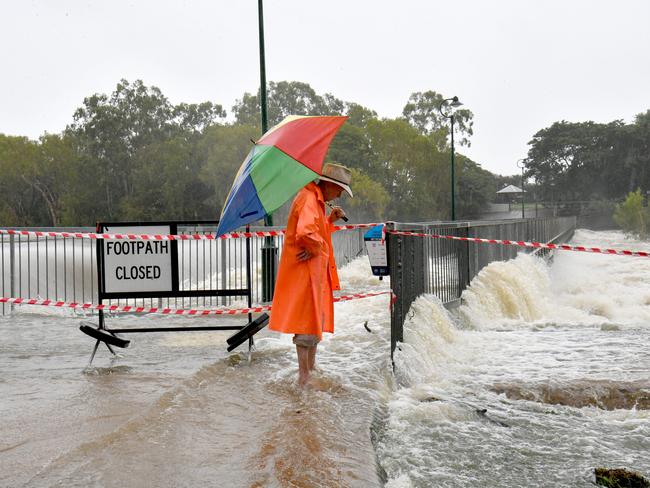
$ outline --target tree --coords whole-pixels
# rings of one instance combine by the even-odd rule
[[[218,120],[226,117],[226,112],[221,105],[214,104],[211,102],[203,102],[199,104],[191,104],[181,103],[172,109],[173,120],[179,131],[196,135],[201,133],[210,126],[218,122]]]
[[[464,156],[459,154],[456,161],[459,170],[457,183],[458,189],[456,203],[458,216],[465,219],[474,218],[479,218],[482,212],[484,212],[487,204],[493,201],[498,186],[497,182],[500,177],[482,168],[481,165]]]
[[[233,182],[241,165],[252,147],[251,139],[260,135],[259,131],[255,126],[245,125],[218,125],[208,128],[199,146],[199,150],[204,159],[204,164],[199,173],[200,179],[210,184],[212,190],[205,203],[209,208],[214,209],[214,215],[218,216],[221,210]]]
[[[270,82],[267,91],[267,112],[269,128],[276,125],[289,115],[348,115],[350,119],[348,124],[363,127],[369,118],[375,118],[377,113],[358,104],[343,101],[328,93],[321,96],[307,83],[281,81],[283,82]],[[244,93],[243,97],[231,108],[235,116],[235,123],[257,127],[261,127],[259,90],[257,94]]]
[[[629,137],[627,141],[629,145],[630,153],[632,156],[631,161],[626,161],[627,165],[634,164],[635,171],[634,176],[636,177],[634,181],[631,180],[627,190],[631,191],[635,188],[634,184],[646,190],[650,190],[650,109],[644,113],[640,113],[636,115],[634,123],[629,126]]]
[[[6,198],[0,204],[0,219],[7,225],[87,225],[97,220],[185,218],[216,219],[240,165],[252,147],[250,140],[259,137],[259,96],[246,93],[234,106],[236,123],[224,125],[225,110],[212,102],[172,105],[157,87],[121,80],[113,93],[87,96],[63,135],[46,134],[37,141],[0,135],[0,190]],[[269,83],[269,111],[271,125],[288,115],[345,115],[349,117],[330,146],[327,159],[350,167],[354,171],[359,197],[350,203],[357,216],[406,220],[448,219],[450,211],[449,121],[438,112],[444,96],[434,91],[412,93],[399,119],[379,119],[376,112],[356,103],[344,101],[328,93],[320,95],[308,83],[283,81]],[[589,200],[596,198],[620,198],[633,189],[650,190],[650,111],[639,113],[631,125],[618,120],[607,123],[561,121],[537,132],[530,141],[526,176],[533,179],[540,199]],[[456,160],[457,210],[464,217],[476,216],[505,181],[519,183],[519,175],[505,177],[494,175],[459,153]],[[460,145],[469,144],[474,116],[468,109],[455,111]]]
[[[350,209],[349,214],[354,220],[362,222],[366,221],[379,222],[384,221],[386,208],[390,201],[390,196],[380,183],[371,178],[362,171],[351,167],[353,191],[354,193],[354,198],[348,200],[345,205]]]
[[[327,154],[327,158],[351,168],[356,168],[363,172],[372,178],[379,180],[384,176],[375,168],[375,156],[370,146],[370,142],[366,130],[359,127],[347,123],[342,126],[331,144]]]
[[[373,110],[367,108],[361,105],[354,103],[346,103],[346,114],[349,118],[346,125],[351,126],[362,128],[366,128],[369,121],[377,118],[377,113]]]
[[[644,205],[644,197],[638,188],[636,191],[628,194],[624,202],[617,205],[614,214],[614,221],[626,232],[634,234],[644,239],[648,234],[648,230],[650,227],[650,209]]]
[[[268,85],[267,94],[267,111],[269,128],[275,125],[289,115],[327,115],[336,113],[337,107],[342,107],[342,102],[329,94],[324,98],[318,95],[309,84],[300,82],[275,82],[271,81]],[[245,92],[241,100],[237,100],[232,110],[235,115],[237,124],[261,127],[260,111],[260,99],[259,92],[254,95]]]
[[[96,94],[85,99],[83,106],[76,111],[73,117],[74,121],[67,129],[67,133],[75,138],[80,152],[86,154],[95,166],[96,174],[95,179],[103,190],[105,201],[105,210],[101,213],[112,220],[119,215],[120,200],[132,198],[134,192],[133,159],[138,151],[182,133],[199,133],[226,114],[220,106],[208,102],[197,105],[180,104],[174,107],[156,86],[146,87],[140,79],[132,84],[123,79],[109,98],[106,94]]]
[[[72,142],[69,137],[50,134],[46,134],[39,139],[37,158],[23,176],[24,181],[30,185],[41,197],[47,209],[50,220],[50,225],[56,226],[61,224],[62,212],[62,197],[66,192],[71,190],[67,182],[71,172],[75,171],[77,167],[77,157]]]
[[[404,118],[421,133],[431,137],[441,151],[447,146],[450,133],[450,121],[440,113],[440,107],[446,97],[432,90],[424,92],[416,92],[411,95],[402,112]],[[473,113],[467,109],[459,109],[454,112],[455,129],[460,136],[457,142],[460,145],[470,146],[469,137],[473,136]]]
[[[368,124],[368,135],[375,160],[371,177],[382,184],[392,198],[387,213],[389,218],[403,220],[414,220],[418,219],[431,220],[445,218],[448,213],[449,190],[448,186],[449,178],[448,159],[436,147],[434,143],[403,119],[371,120]]]
[[[529,143],[530,147],[526,161],[526,176],[533,177],[543,193],[542,197],[546,199],[585,200],[604,198],[615,198],[624,194],[630,182],[636,181],[633,168],[635,163],[630,160],[629,145],[629,131],[621,121],[614,121],[608,124],[600,124],[592,122],[571,123],[562,120],[536,133]]]
[[[37,209],[35,204],[38,198],[34,193],[34,189],[25,180],[24,176],[35,163],[38,151],[37,144],[25,137],[7,136],[0,133],[0,184],[0,193],[3,197],[0,201],[0,217],[4,226],[16,226],[37,225],[45,223],[45,215]]]
[[[10,137],[0,135],[0,170],[3,175],[0,185],[0,189],[7,202],[5,208],[0,213],[5,221],[11,223],[6,225],[41,225],[54,226],[62,224],[62,197],[69,190],[69,177],[75,168],[76,158],[70,139],[58,135],[46,134],[37,141],[32,141],[24,137]]]

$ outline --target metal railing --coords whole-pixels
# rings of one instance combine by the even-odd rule
[[[0,284],[3,297],[37,298],[80,303],[97,302],[96,241],[88,239],[53,237],[39,237],[1,234],[0,239]],[[246,284],[245,239],[226,239],[222,240],[195,240],[179,241],[179,276],[182,289],[189,290],[242,287]],[[198,298],[165,298],[114,300],[109,304],[151,306],[178,308],[192,306],[208,307],[232,305],[236,297],[202,297]],[[332,236],[337,265],[342,266],[365,253],[363,234],[368,229],[354,229],[335,232]],[[253,301],[262,304],[262,248],[265,239],[261,237],[251,237]],[[181,234],[216,234],[215,226],[187,225],[178,227]],[[94,228],[22,228],[18,230],[35,230],[61,232],[95,232]],[[1,303],[0,313],[7,314],[12,310],[12,305]],[[280,230],[282,227],[251,227],[251,231],[266,230]],[[281,253],[284,236],[273,237]]]
[[[401,235],[387,233],[391,287],[396,298],[391,310],[391,356],[397,343],[403,341],[403,324],[412,303],[420,295],[426,293],[436,294],[446,306],[458,304],[463,291],[483,267],[494,261],[503,261],[516,257],[518,252],[530,252],[530,249],[514,246],[492,245],[453,240]],[[539,219],[522,219],[498,221],[408,223],[390,223],[388,229],[420,233],[508,240],[519,240],[545,242],[567,242],[571,237],[576,225],[576,217],[556,217]]]

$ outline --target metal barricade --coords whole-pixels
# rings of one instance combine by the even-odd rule
[[[67,302],[84,303],[97,303],[97,266],[94,240],[68,237],[37,237],[26,235],[2,235],[0,237],[0,284],[3,297],[33,298]],[[182,288],[188,290],[199,290],[209,288],[240,288],[246,280],[245,239],[179,240],[179,274]],[[210,308],[233,305],[237,297],[220,297],[208,296],[197,298],[152,298],[111,300],[110,305],[130,305],[148,307],[167,307],[171,308],[198,307]],[[337,265],[343,266],[366,252],[363,237],[365,229],[353,229],[335,232],[332,237]],[[252,237],[251,241],[252,253],[252,283],[254,303],[262,303],[262,249],[265,237]],[[181,234],[216,234],[216,226],[196,225],[182,225],[177,232]],[[14,228],[15,230],[65,232],[95,232],[95,227],[67,228]],[[281,254],[285,236],[280,235],[272,238]],[[11,313],[13,305],[2,303],[0,311],[3,315]],[[251,227],[251,231],[281,230],[281,227]]]

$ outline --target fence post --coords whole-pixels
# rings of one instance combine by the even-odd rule
[[[263,246],[261,247],[262,261],[262,302],[272,302],[275,284],[278,265],[278,250],[273,237],[265,237]]]
[[[221,242],[220,265],[221,275],[221,288],[226,290],[227,286],[227,275],[229,274],[229,270],[227,267],[227,240],[223,239]],[[228,304],[229,297],[223,296],[222,299],[222,306],[227,306]]]
[[[10,247],[10,295],[12,298],[16,298],[15,291],[15,251],[14,247],[15,241],[15,235],[10,235],[9,243]],[[12,302],[10,309],[13,313],[15,306]]]
[[[392,234],[389,232],[395,229],[394,223],[390,222],[385,224],[386,228],[386,240],[391,288],[393,295],[390,300],[395,300],[391,307],[391,362],[393,359],[394,352],[397,342],[403,341],[403,315],[402,306],[403,292],[402,269],[403,264],[402,259],[402,243],[403,236]]]
[[[391,312],[391,360],[398,342],[403,342],[403,325],[409,309],[414,300],[425,291],[425,268],[424,261],[427,257],[424,251],[424,240],[420,238],[391,234],[390,231],[394,230],[394,223],[388,223],[386,227],[390,274],[392,290],[396,297]]]
[[[460,275],[459,278],[459,297],[468,286],[471,281],[470,247],[469,240],[464,242],[460,242],[459,263],[460,267],[459,271]],[[469,238],[469,225],[459,230],[462,237]]]

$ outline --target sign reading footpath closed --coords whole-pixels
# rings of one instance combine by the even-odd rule
[[[154,292],[171,291],[173,282],[172,271],[172,241],[163,240],[159,241],[149,240],[114,240],[106,239],[103,248],[105,286],[105,293],[144,292]],[[108,226],[103,228],[105,232],[113,234],[134,234],[167,235],[172,233],[169,225],[159,226]]]
[[[124,339],[116,333],[167,332],[218,330],[237,330],[239,335],[228,340],[230,351],[247,340],[252,346],[252,336],[268,323],[268,315],[264,314],[253,322],[252,315],[252,263],[250,237],[245,241],[246,287],[240,282],[238,287],[226,288],[212,287],[212,280],[206,280],[206,249],[209,254],[210,264],[209,269],[212,273],[212,248],[189,234],[188,229],[195,234],[210,232],[218,227],[219,221],[159,221],[155,222],[98,222],[96,229],[97,234],[121,235],[122,239],[111,239],[97,238],[95,250],[97,271],[97,291],[99,324],[96,328],[92,323],[81,324],[80,329],[96,340],[90,361],[91,363],[98,347],[102,342],[115,354],[111,346],[127,347],[130,341]],[[185,298],[201,300],[205,307],[207,297],[238,297],[247,299],[249,324],[245,326],[220,325],[106,328],[104,311],[160,311],[165,314],[178,313],[176,299],[180,297],[182,306]],[[204,266],[203,280],[199,282],[198,271],[200,263]],[[193,266],[196,270],[194,282],[191,277]],[[203,252],[202,259],[199,255],[199,243]],[[122,299],[127,300],[127,305],[119,304]],[[189,279],[184,278],[186,269],[189,273]],[[179,233],[179,228],[186,231]],[[104,300],[110,301],[105,306]],[[170,240],[168,236],[176,236]],[[154,305],[156,297],[158,304]],[[149,305],[144,304],[149,299]]]

